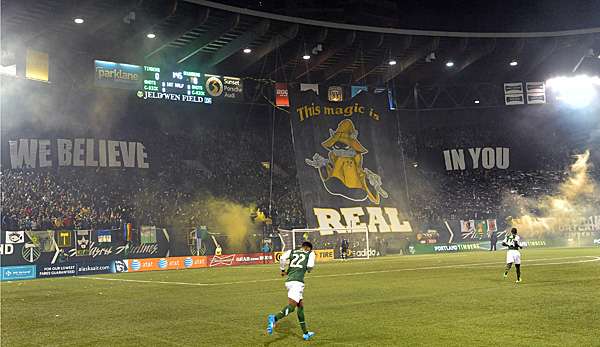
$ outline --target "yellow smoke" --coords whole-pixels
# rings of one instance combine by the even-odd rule
[[[222,199],[211,198],[206,201],[205,207],[209,213],[209,220],[207,224],[212,224],[215,232],[221,232],[228,236],[228,246],[240,250],[244,248],[244,242],[254,226],[250,217],[251,212],[256,209],[252,206],[244,206],[237,203]]]
[[[214,235],[217,241],[223,248],[223,253],[245,252],[251,250],[247,242],[249,234],[258,232],[262,226],[261,223],[253,223],[251,215],[258,210],[251,204],[243,204],[226,199],[214,197],[209,194],[201,193],[184,204],[177,206],[170,206],[167,213],[170,217],[166,224],[175,227],[175,232],[182,232],[179,236],[185,238],[187,232],[201,225],[207,226],[209,233]],[[138,194],[138,202],[147,202],[137,208],[151,208],[150,204],[157,199],[139,199],[143,196]],[[150,191],[152,187],[145,190]]]
[[[576,160],[570,167],[568,178],[558,186],[557,193],[553,195],[548,195],[538,199],[510,196],[510,202],[518,208],[518,218],[508,220],[509,224],[519,229],[520,233],[526,237],[535,237],[558,232],[559,226],[569,221],[580,220],[591,214],[595,207],[590,200],[598,190],[596,182],[589,175],[590,165],[589,161],[590,153],[587,149],[583,154],[575,155]]]

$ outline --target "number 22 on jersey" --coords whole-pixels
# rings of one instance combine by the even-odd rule
[[[297,268],[302,268],[303,266],[302,264],[306,258],[306,255],[304,254],[300,254],[294,253],[292,256],[293,259],[292,260],[290,263],[290,267]]]

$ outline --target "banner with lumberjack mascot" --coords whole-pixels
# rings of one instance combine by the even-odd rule
[[[412,228],[407,220],[402,156],[398,144],[398,131],[396,115],[389,110],[387,94],[360,93],[353,99],[343,102],[329,102],[322,100],[312,91],[306,91],[292,96],[291,112],[297,173],[301,188],[308,226],[329,229],[356,227],[366,227],[371,232],[411,232]],[[322,235],[334,234],[333,230],[321,231]]]

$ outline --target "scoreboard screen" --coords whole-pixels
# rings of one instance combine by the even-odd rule
[[[141,99],[158,99],[162,100],[209,104],[231,100],[236,101],[243,100],[243,84],[241,78],[206,74],[194,71],[178,70],[180,71],[167,70],[154,66],[141,66],[95,60],[96,73],[95,84],[98,86],[114,88],[136,90],[136,95]]]
[[[143,66],[143,89],[139,91],[144,93],[142,97],[147,98],[156,98],[180,101],[204,103],[208,104],[212,103],[212,97],[206,95],[202,73],[191,71],[161,71],[160,67],[147,66]]]

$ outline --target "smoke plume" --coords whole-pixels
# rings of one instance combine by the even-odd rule
[[[526,237],[538,237],[559,232],[561,225],[578,223],[595,213],[596,205],[594,201],[598,194],[598,186],[589,173],[591,166],[589,162],[590,151],[586,149],[586,152],[575,156],[575,161],[570,167],[567,178],[556,188],[556,193],[538,198],[529,198],[521,196],[507,195],[504,202],[516,207],[518,217],[510,220],[509,224],[519,229],[520,234]]]

